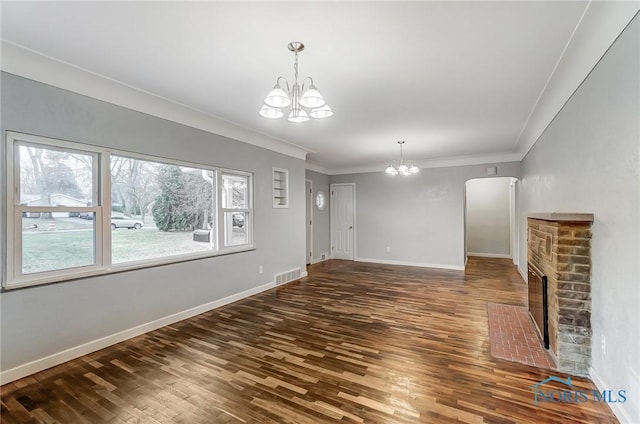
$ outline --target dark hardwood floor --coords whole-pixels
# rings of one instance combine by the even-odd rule
[[[549,376],[549,371],[492,358],[489,352],[487,302],[526,305],[525,285],[509,260],[470,258],[467,272],[369,264],[334,260],[311,266],[307,278],[135,338],[1,387],[1,423],[299,423],[363,422],[370,423],[597,423],[617,422],[605,403],[534,403],[532,386]],[[590,390],[596,388],[587,379],[571,378],[577,390]]]

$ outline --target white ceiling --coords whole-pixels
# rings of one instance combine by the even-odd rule
[[[589,2],[133,2],[2,2],[2,35],[5,45],[23,48],[160,97],[268,137],[291,143],[310,151],[308,161],[329,172],[376,167],[398,157],[397,140],[406,140],[405,153],[411,159],[427,162],[440,159],[514,157],[526,151],[543,128],[585,75],[567,89],[567,96],[552,103],[537,131],[528,131],[563,60],[575,45],[570,43],[588,14]],[[303,41],[307,49],[300,54],[300,77],[310,75],[336,113],[332,118],[295,125],[283,120],[265,120],[256,113],[278,75],[293,79],[293,54],[287,50],[288,41]],[[604,50],[597,55],[584,67],[590,70]],[[625,25],[617,24],[615,37]]]

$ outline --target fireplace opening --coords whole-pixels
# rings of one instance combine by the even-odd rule
[[[528,267],[528,304],[529,312],[543,342],[545,349],[549,350],[549,336],[548,313],[548,304],[547,277],[537,270],[533,265],[529,264]]]

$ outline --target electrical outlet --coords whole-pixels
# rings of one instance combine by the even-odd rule
[[[389,253],[391,252],[391,248],[390,246],[386,246],[386,252]]]
[[[607,350],[606,339],[605,335],[601,335],[601,344],[603,355],[606,356],[607,354]]]
[[[326,253],[323,253],[321,256],[322,261],[323,260],[326,259]]]
[[[263,274],[264,270],[263,271],[263,267],[264,266],[260,265],[258,270],[259,274]]]

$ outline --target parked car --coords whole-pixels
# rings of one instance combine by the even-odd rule
[[[126,228],[130,229],[132,228],[137,230],[142,228],[144,224],[141,220],[135,219],[131,217],[123,215],[112,215],[111,220],[111,225],[112,229],[121,228]]]
[[[232,226],[235,227],[242,228],[244,225],[245,218],[244,213],[233,213],[232,216]]]
[[[82,212],[80,213],[79,213],[78,217],[82,219],[93,220],[94,214],[93,212]]]

